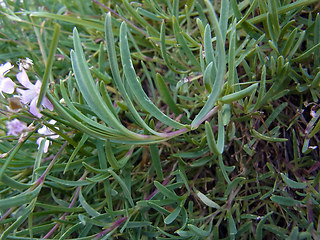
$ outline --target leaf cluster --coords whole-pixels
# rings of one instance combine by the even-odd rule
[[[9,111],[11,95],[1,99],[0,150],[0,239],[277,239],[320,239],[319,218],[319,139],[320,29],[319,4],[314,0],[281,0],[165,1],[145,0],[141,2],[117,1],[52,1],[5,1],[0,5],[1,41],[0,62],[14,62],[27,57],[33,60],[34,66],[29,75],[42,81],[38,107],[45,94],[54,106],[54,111],[43,110],[44,118],[38,119],[30,114],[26,106],[15,112]],[[35,126],[24,138],[6,136],[6,121],[16,118]],[[43,154],[44,143],[37,149],[37,130],[43,123],[61,137],[53,139],[48,154]],[[53,126],[47,123],[51,118],[58,122]],[[7,75],[13,79],[16,72],[12,71]]]

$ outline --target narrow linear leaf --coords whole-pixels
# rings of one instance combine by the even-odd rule
[[[88,204],[82,194],[81,188],[79,194],[79,199],[80,203],[83,208],[89,215],[93,217],[100,216],[100,214]]]
[[[233,217],[231,211],[228,211],[227,215],[228,221],[229,230],[229,234],[231,238],[231,239],[235,239],[235,235],[236,235],[238,231],[237,230],[235,222]]]
[[[302,204],[300,202],[300,201],[295,200],[289,197],[285,197],[276,195],[272,195],[270,198],[272,201],[280,205],[287,206],[293,206]]]
[[[95,84],[85,59],[78,32],[76,28],[74,28],[73,35],[73,41],[75,50],[70,52],[72,65],[79,88],[83,96],[87,102],[93,112],[98,116],[106,123],[119,131],[123,134],[129,137],[135,138],[139,138],[137,134],[126,129],[117,118],[115,118],[111,110],[107,106],[103,100]]]
[[[218,209],[222,208],[219,205],[210,199],[205,195],[199,191],[196,192],[196,193],[200,200],[206,205],[212,208]]]
[[[228,68],[229,72],[228,77],[228,87],[232,89],[234,84],[234,80],[236,71],[235,60],[236,39],[236,23],[234,20],[231,31],[229,39],[230,43],[229,51],[228,56]]]
[[[210,149],[211,152],[215,154],[219,155],[219,151],[218,150],[216,141],[211,127],[209,122],[206,121],[205,124],[205,128],[206,134],[208,145]]]
[[[178,196],[172,191],[167,188],[157,181],[154,181],[154,184],[159,191],[160,192],[165,196],[169,198],[169,199],[176,200],[176,201],[179,200],[179,196]]]
[[[211,30],[210,25],[207,24],[205,28],[204,35],[204,48],[206,61],[207,65],[215,60],[213,47],[211,34]]]
[[[212,109],[216,102],[220,94],[224,79],[225,71],[226,67],[225,52],[225,45],[219,24],[216,16],[215,11],[210,1],[209,0],[205,0],[205,3],[208,9],[209,19],[210,20],[216,35],[216,42],[217,54],[219,57],[217,60],[217,72],[214,83],[213,89],[208,98],[205,104],[198,114],[192,122],[191,126],[192,128],[196,126],[209,112]]]
[[[84,20],[75,16],[62,15],[46,12],[31,12],[30,15],[31,17],[35,17],[48,18],[55,19],[60,21],[67,22],[83,26],[90,29],[95,29],[99,31],[104,31],[103,24],[96,21],[92,21]]]
[[[125,183],[115,172],[110,169],[108,169],[108,172],[114,177],[121,187],[123,191],[124,196],[125,196],[132,207],[134,206],[134,203],[132,199],[131,194]]]
[[[157,176],[161,181],[164,178],[162,168],[161,161],[158,149],[158,145],[156,144],[151,144],[150,147],[150,151],[152,162],[152,164],[157,174]]]
[[[106,16],[105,21],[105,36],[107,44],[107,50],[110,67],[113,78],[117,87],[120,92],[122,97],[126,103],[130,112],[131,112],[135,120],[145,129],[151,133],[155,134],[156,135],[161,135],[161,134],[155,131],[148,126],[141,117],[137,111],[129,96],[121,79],[118,65],[116,52],[115,49],[115,45],[111,21],[111,15],[109,12]]]
[[[297,189],[303,189],[307,187],[307,183],[297,182],[292,180],[285,175],[286,174],[281,173],[281,176],[284,181],[289,187]]]
[[[29,203],[35,198],[37,197],[41,189],[41,185],[40,185],[32,191],[22,193],[17,195],[13,197],[9,197],[5,199],[0,199],[0,210],[3,211],[4,211],[12,207],[15,207],[20,206],[24,204]]]
[[[222,36],[225,42],[227,30],[228,28],[229,10],[229,0],[223,0],[225,1],[221,1],[220,16],[219,23],[222,35]]]
[[[224,124],[223,115],[222,111],[219,111],[218,114],[218,134],[217,145],[217,149],[220,155],[221,154],[222,154],[224,150],[225,135]]]
[[[135,96],[137,100],[142,106],[146,110],[160,121],[172,127],[180,129],[185,126],[173,120],[161,112],[160,109],[155,106],[143,90],[141,85],[137,77],[131,60],[131,56],[128,44],[127,35],[127,31],[126,22],[122,22],[120,29],[120,49],[121,59],[123,66],[124,73],[129,84],[130,85],[130,89]]]
[[[253,136],[257,138],[265,141],[276,142],[284,142],[289,140],[285,138],[272,137],[268,136],[267,136],[263,134],[260,133],[254,129],[251,129],[250,132],[251,132]]]
[[[59,24],[55,24],[54,32],[50,47],[48,58],[46,63],[45,70],[42,80],[42,82],[38,98],[36,105],[37,108],[40,108],[49,84],[49,80],[51,73],[53,64],[55,59],[55,55],[57,47],[59,40],[59,36],[60,30],[61,28]]]
[[[189,224],[187,225],[190,230],[198,235],[198,236],[203,237],[208,237],[212,230],[212,221],[214,220],[211,220],[209,225],[209,229],[206,231],[192,224]]]
[[[77,154],[78,154],[79,150],[80,150],[87,140],[88,139],[88,135],[84,134],[83,135],[79,143],[72,153],[67,163],[65,168],[64,173],[65,175],[65,173],[68,169],[68,168]]]
[[[17,181],[9,177],[5,174],[3,174],[0,180],[0,182],[7,186],[9,186],[13,188],[23,190],[30,187],[31,186],[33,185],[29,184],[24,184]]]
[[[75,187],[76,186],[83,186],[91,184],[89,181],[84,180],[80,181],[80,180],[78,181],[74,181],[62,179],[52,176],[51,177],[50,175],[45,178],[48,180],[50,180],[58,184],[61,184],[62,185]]]
[[[165,62],[167,67],[171,70],[175,72],[180,74],[188,72],[187,71],[187,69],[183,66],[179,64],[175,61],[167,54],[165,42],[165,25],[164,20],[161,25],[160,45],[161,55]],[[177,70],[172,67],[174,66],[178,68],[182,70]]]
[[[171,224],[178,216],[181,210],[181,207],[179,206],[177,206],[174,211],[173,211],[164,219],[164,223],[167,224]]]
[[[239,100],[251,94],[251,93],[257,89],[258,85],[258,83],[255,83],[248,87],[235,93],[234,93],[227,95],[226,95],[219,99],[221,102],[226,103],[231,103],[235,101]]]
[[[164,81],[162,77],[159,73],[157,73],[156,78],[157,90],[158,90],[160,95],[166,104],[168,104],[169,108],[177,115],[181,114],[181,111],[176,104],[171,95],[169,90]]]
[[[263,227],[264,225],[269,216],[270,216],[274,213],[273,212],[269,212],[269,213],[262,217],[257,226],[256,231],[256,239],[258,240],[262,240],[263,238],[263,231],[262,233]]]
[[[201,69],[200,63],[199,62],[189,47],[186,40],[183,35],[177,19],[174,15],[172,19],[173,25],[174,33],[177,40],[183,52],[191,62],[196,69],[199,70]]]
[[[10,224],[3,232],[0,237],[0,240],[6,240],[10,233],[11,233],[17,229],[18,227],[22,225],[29,216],[32,211],[33,211],[35,204],[36,200],[34,198],[33,200],[29,199],[30,204],[23,210],[20,216],[18,216],[14,223]],[[0,205],[1,207],[1,203]]]

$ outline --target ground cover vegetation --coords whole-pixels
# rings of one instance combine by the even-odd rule
[[[320,239],[319,151],[320,109],[319,105],[320,73],[320,5],[317,0],[232,0],[210,1],[147,0],[132,2],[125,0],[72,0],[3,0],[0,7],[0,135],[0,239],[261,239]]]

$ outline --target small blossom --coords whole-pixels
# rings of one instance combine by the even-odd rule
[[[27,90],[17,89],[17,90],[21,95],[21,99],[22,103],[27,104],[31,103],[30,104],[30,113],[34,115],[35,116],[40,118],[42,115],[36,107],[36,103],[37,103],[41,87],[41,83],[38,79],[35,84],[32,84],[29,79],[25,70],[23,68],[22,71],[17,74],[16,76],[18,80]],[[51,111],[53,110],[53,106],[51,102],[49,101],[47,97],[44,97],[40,110],[42,110],[42,106],[43,106]]]
[[[3,92],[10,94],[11,94],[14,92],[14,88],[15,84],[14,83],[9,77],[5,77],[5,76],[13,67],[14,66],[10,64],[12,63],[6,62],[5,64],[1,64],[0,67],[0,93],[3,97]]]
[[[44,135],[44,136],[48,136],[53,139],[55,139],[59,137],[59,135],[57,135],[51,130],[48,127],[44,126],[42,128],[38,129],[38,133]],[[49,146],[51,143],[51,141],[49,140],[45,140],[45,144],[43,152],[46,153],[48,150]],[[38,146],[38,151],[41,143],[44,138],[43,137],[39,137],[36,142],[37,142]],[[52,125],[53,125],[57,122],[55,120],[51,120],[48,122]]]
[[[20,60],[16,63],[19,65],[19,69],[20,71],[24,70],[28,70],[32,69],[33,65],[33,61],[31,59],[27,58],[25,59],[18,59]]]
[[[27,129],[27,124],[17,119],[15,119],[6,123],[7,127],[8,130],[7,135],[19,136],[21,133]]]

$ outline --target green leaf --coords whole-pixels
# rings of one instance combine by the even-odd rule
[[[104,31],[103,24],[96,21],[91,21],[82,19],[75,16],[66,15],[62,15],[46,12],[31,12],[30,15],[32,17],[39,17],[55,19],[60,21],[72,23],[78,25],[83,26],[90,29],[95,29],[100,31]]]
[[[168,188],[164,186],[160,183],[158,181],[154,181],[154,184],[159,191],[160,192],[165,196],[170,199],[177,201],[181,198],[180,197],[176,195],[173,191],[168,189]]]
[[[50,176],[50,175],[45,178],[49,180],[50,180],[58,184],[61,184],[62,185],[75,187],[76,186],[85,186],[91,184],[89,181],[84,180],[80,181],[79,179],[79,181],[75,181],[67,180],[59,178],[52,176]]]
[[[114,116],[103,100],[97,88],[91,75],[87,64],[85,58],[82,48],[78,32],[75,27],[73,33],[73,39],[75,51],[71,51],[71,59],[72,65],[79,88],[83,96],[93,112],[98,116],[106,123],[112,127],[116,129],[125,135],[133,137],[137,137],[136,134],[126,129]]]
[[[239,100],[251,94],[257,89],[258,85],[258,83],[256,83],[244,89],[234,93],[227,95],[226,95],[219,99],[222,103],[231,103],[235,101]]]
[[[168,55],[166,50],[165,39],[165,25],[164,20],[161,25],[160,45],[161,55],[165,62],[167,67],[171,70],[177,73],[185,73],[187,72],[185,67],[179,64]],[[174,69],[173,66],[174,66],[181,69],[181,71]]]
[[[181,207],[179,206],[177,206],[174,211],[173,211],[164,219],[164,223],[167,224],[171,224],[178,216],[181,210]]]
[[[205,124],[205,128],[207,140],[207,142],[211,152],[215,154],[219,155],[219,151],[218,150],[216,141],[211,127],[209,122],[206,121]]]
[[[151,144],[150,147],[150,152],[151,156],[152,164],[157,174],[157,178],[161,180],[164,178],[162,168],[161,161],[158,149],[158,145],[156,144]]]
[[[160,35],[158,31],[143,18],[138,14],[137,10],[132,7],[128,1],[129,0],[124,0],[122,1],[125,7],[130,13],[132,18],[136,20],[140,25],[146,27],[144,28],[148,28],[153,35],[158,36]]]
[[[88,137],[88,135],[84,134],[83,135],[79,143],[76,148],[75,148],[68,161],[65,168],[64,173],[65,174],[68,169],[68,168],[79,151],[85,143],[87,141]]]
[[[196,191],[196,193],[200,200],[206,205],[212,208],[218,209],[222,208],[219,205],[210,199],[205,195],[199,191]]]
[[[49,83],[49,79],[50,75],[52,78],[51,70],[52,72],[52,66],[55,59],[55,55],[57,47],[59,40],[59,33],[61,28],[59,24],[55,24],[54,32],[50,47],[48,58],[46,63],[45,70],[42,80],[42,82],[36,106],[38,109],[42,104],[43,99],[45,96],[45,94],[47,91]]]
[[[231,191],[237,187],[244,179],[245,181],[245,178],[243,177],[238,177],[234,179],[233,178],[232,182],[229,183],[226,190],[224,194],[225,197],[228,197]]]
[[[209,224],[209,229],[206,231],[200,228],[199,228],[192,224],[189,224],[187,225],[190,230],[195,233],[199,236],[201,237],[205,237],[209,236],[210,232],[211,234],[212,228],[212,224],[213,220],[211,220]]]
[[[307,60],[312,54],[320,48],[320,43],[317,44],[307,50],[305,50],[302,54],[295,58],[290,61],[297,62],[303,62]]]
[[[111,16],[109,12],[106,16],[105,23],[105,36],[107,44],[107,49],[109,62],[111,71],[113,78],[114,81],[117,87],[120,92],[122,97],[126,103],[130,112],[131,112],[135,120],[145,129],[151,133],[155,134],[156,135],[161,135],[161,134],[155,131],[148,126],[141,117],[137,111],[129,96],[121,79],[120,74],[120,73],[117,61],[117,57],[115,49],[115,45],[111,21]]]
[[[124,196],[125,196],[132,207],[134,206],[134,203],[132,199],[131,194],[125,183],[122,179],[122,178],[118,176],[115,172],[110,169],[108,169],[108,171],[115,179],[119,184],[121,187],[123,191]]]
[[[272,142],[285,142],[289,140],[285,138],[272,137],[268,136],[267,136],[258,132],[254,129],[250,129],[250,131],[254,137],[255,137],[262,140]]]
[[[33,211],[36,200],[34,198],[33,200],[29,199],[28,203],[31,203],[22,211],[21,215],[18,216],[14,223],[10,224],[11,225],[7,227],[1,235],[0,238],[0,240],[6,240],[10,233],[11,233],[17,229],[22,225],[29,216],[31,213]],[[41,186],[40,188],[38,187],[37,191],[41,189]],[[0,202],[0,209],[2,207]]]
[[[282,173],[280,174],[282,178],[287,185],[292,188],[299,189],[305,189],[307,187],[307,183],[297,182],[292,180],[285,175],[285,174]]]
[[[169,108],[177,115],[181,114],[181,111],[176,104],[171,95],[169,90],[164,81],[162,77],[158,72],[156,76],[156,80],[157,90],[158,90],[161,97],[166,104],[168,104]]]
[[[208,9],[209,19],[210,20],[216,35],[216,43],[217,53],[216,55],[220,57],[217,60],[217,72],[214,83],[213,89],[208,98],[205,104],[193,121],[191,127],[193,128],[199,124],[207,114],[208,114],[215,104],[220,94],[222,87],[224,79],[225,71],[226,67],[225,52],[225,45],[219,24],[213,7],[209,0],[205,0],[205,3]]]
[[[269,213],[262,217],[257,226],[256,231],[256,236],[255,236],[257,240],[262,240],[263,238],[263,232],[262,234],[263,227],[265,223],[269,216],[270,216],[274,213],[273,212],[269,212]]]
[[[198,70],[202,69],[199,62],[189,47],[182,33],[183,30],[180,27],[178,23],[178,20],[174,15],[172,19],[173,25],[174,33],[178,43],[180,46],[182,50],[182,51],[192,63],[194,67]]]
[[[122,22],[120,29],[120,51],[123,68],[124,73],[129,84],[133,95],[135,96],[137,101],[141,104],[143,108],[160,121],[172,127],[180,129],[185,126],[173,120],[161,112],[160,109],[155,106],[143,90],[141,85],[136,75],[132,62],[128,44],[127,35],[127,31],[126,22]]]
[[[279,17],[278,10],[276,2],[276,0],[272,0],[268,1],[268,11],[269,9],[268,16],[268,21],[267,19],[269,30],[269,34],[270,34],[273,41],[275,43],[278,41],[280,33]]]
[[[218,114],[218,134],[217,145],[217,149],[220,155],[221,154],[222,154],[224,150],[225,135],[224,124],[222,113],[222,111],[219,111]]]
[[[41,185],[31,191],[27,191],[19,194],[13,197],[9,197],[4,199],[0,199],[0,210],[3,211],[4,211],[12,207],[17,207],[27,203],[30,203],[33,199],[37,197],[40,191],[42,186]]]
[[[302,204],[300,202],[300,201],[295,200],[290,197],[285,197],[276,195],[272,195],[270,198],[272,201],[280,205],[287,206],[294,206]]]
[[[228,28],[229,10],[229,0],[223,0],[225,1],[221,1],[221,5],[220,14],[219,24],[221,31],[222,36],[224,41],[225,41],[226,37],[227,30]]]
[[[206,68],[204,72],[203,80],[204,84],[204,85],[206,89],[209,93],[212,92],[213,82],[214,82],[213,79],[215,77],[216,71],[215,67],[213,62],[210,62]]]
[[[204,47],[206,62],[208,66],[210,63],[215,61],[213,46],[212,41],[211,33],[211,29],[209,25],[207,24],[205,28],[204,37]]]
[[[229,72],[228,77],[228,87],[232,89],[234,84],[234,79],[236,72],[235,60],[236,38],[236,23],[234,19],[229,39],[230,43],[228,57],[228,68]]]
[[[31,186],[33,185],[29,184],[24,184],[14,180],[15,179],[13,179],[9,177],[5,174],[3,174],[0,180],[0,182],[4,184],[6,186],[7,186],[17,189],[23,190],[30,187]]]
[[[83,208],[89,215],[93,217],[100,216],[100,214],[88,204],[82,194],[81,188],[79,194],[79,199],[80,203]]]
[[[231,239],[235,239],[235,236],[237,233],[238,232],[236,226],[234,219],[230,210],[229,210],[227,214],[228,222],[229,234],[231,238]]]

